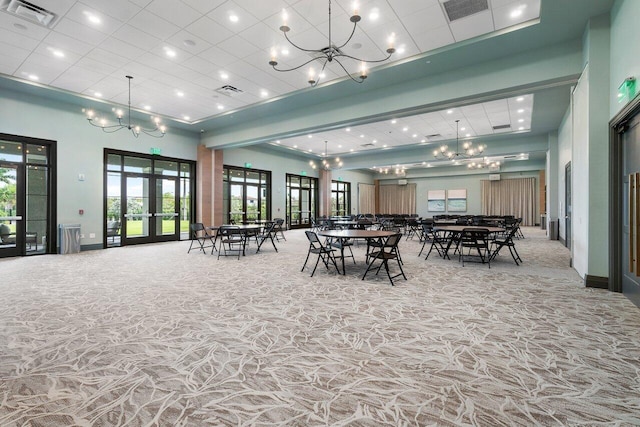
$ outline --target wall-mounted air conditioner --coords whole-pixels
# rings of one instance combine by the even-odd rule
[[[404,179],[399,179],[398,181],[398,185],[406,185],[408,184],[408,180]]]
[[[489,176],[489,180],[494,181],[499,181],[500,179],[500,174],[490,174]]]

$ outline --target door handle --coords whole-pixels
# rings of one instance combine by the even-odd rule
[[[20,221],[24,218],[21,216],[8,216],[4,217],[0,217],[0,221]]]

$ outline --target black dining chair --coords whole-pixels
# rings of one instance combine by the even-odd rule
[[[383,265],[392,286],[395,286],[393,280],[401,275],[406,281],[407,279],[403,269],[399,254],[398,247],[402,234],[398,233],[387,237],[379,249],[371,254],[371,260],[362,278],[364,280],[368,272],[374,268],[376,261],[381,261],[376,271],[376,276],[379,272]],[[393,276],[390,275],[389,262],[391,260],[396,260],[400,273]]]
[[[504,246],[508,247],[512,257],[517,266],[518,264],[523,262],[515,247],[514,237],[518,234],[518,229],[514,227],[509,232],[504,238],[497,237],[491,241],[491,251],[490,260],[494,260]]]
[[[222,254],[224,256],[229,256],[229,253],[237,255],[238,260],[244,251],[245,245],[245,238],[238,226],[228,225],[219,227],[218,232],[221,238],[220,249],[218,251],[218,260]]]
[[[217,250],[215,242],[217,236],[209,234],[203,224],[204,223],[191,223],[190,226],[191,242],[188,251],[189,254],[196,242],[201,252],[206,253],[206,248],[212,247],[211,254],[215,250]]]
[[[256,235],[256,239],[258,243],[258,246],[256,252],[257,254],[260,250],[262,245],[266,240],[270,240],[276,252],[279,252],[274,242],[276,222],[267,222],[265,226],[261,232]]]
[[[330,261],[334,266],[339,275],[340,272],[335,259],[334,254],[335,250],[329,246],[322,243],[315,232],[309,231],[308,230],[304,232],[309,242],[309,247],[306,259],[300,272],[302,272],[306,266],[311,254],[317,254],[317,259],[311,275],[312,278],[321,259],[328,270]]]
[[[479,228],[464,228],[459,237],[459,261],[462,261],[462,266],[464,267],[465,260],[468,262],[474,262],[487,263],[490,269],[491,254],[489,246],[489,232],[487,229]]]

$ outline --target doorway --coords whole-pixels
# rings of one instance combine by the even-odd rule
[[[640,307],[640,94],[626,105],[610,122],[610,133],[609,138],[610,146],[609,205],[610,203],[609,219],[609,290],[622,293],[633,302],[636,306]]]
[[[256,169],[225,166],[223,173],[223,200],[224,220],[225,224],[247,224],[271,219],[270,215],[271,209],[271,201],[270,197],[271,189],[271,172]]]
[[[565,232],[565,246],[569,249],[571,249],[572,235],[572,226],[571,222],[572,210],[572,195],[571,162],[568,162],[565,167]]]
[[[310,228],[312,223],[311,218],[316,219],[318,199],[318,179],[300,175],[286,174],[286,192],[287,196],[286,203],[287,226],[292,229],[301,228]]]
[[[180,240],[188,237],[188,229],[194,210],[191,198],[193,182],[190,180],[196,163],[184,160],[142,156],[138,154],[107,151],[106,156],[105,220],[104,243],[105,247]]]
[[[55,150],[55,142],[11,135],[0,134],[0,258],[4,257],[23,256],[55,252],[55,199],[52,195],[52,189],[55,184],[53,180],[53,162]]]

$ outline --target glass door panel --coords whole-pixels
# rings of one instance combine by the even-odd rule
[[[294,228],[299,225],[300,211],[300,201],[301,197],[300,196],[301,190],[298,188],[290,188],[290,199],[289,203],[290,207],[289,216],[289,227]]]
[[[23,228],[23,217],[20,208],[21,204],[17,197],[21,192],[18,181],[19,173],[18,169],[23,166],[0,163],[0,257],[21,255],[20,249],[23,244],[22,232]]]
[[[121,193],[122,183],[121,177],[123,176],[118,172],[108,172],[107,175],[106,203],[107,207],[106,218],[106,238],[107,246],[120,246],[121,242],[120,229],[121,231],[123,214],[121,207],[122,205],[121,201],[122,199]]]
[[[231,192],[230,196],[231,200],[230,199],[231,204],[229,214],[229,223],[242,224],[245,213],[243,209],[243,203],[245,198],[244,193],[244,184],[231,184],[230,188]]]
[[[153,216],[150,213],[150,189],[148,177],[130,176],[125,176],[125,191],[124,198],[126,202],[124,217],[125,217],[124,232],[124,236],[126,243],[142,243],[146,241],[150,241],[150,223]]]
[[[244,209],[246,213],[244,220],[246,222],[254,222],[258,220],[260,211],[259,206],[259,187],[255,185],[246,185],[246,190],[245,205]]]
[[[176,202],[177,198],[177,180],[172,178],[156,178],[156,185],[155,198],[156,202],[155,209],[155,236],[169,237],[169,240],[176,240],[179,229],[179,215]]]
[[[44,253],[46,249],[48,217],[48,188],[49,184],[47,178],[50,170],[45,166],[40,166],[28,165],[26,172],[26,200],[25,231],[24,240],[26,254]]]

